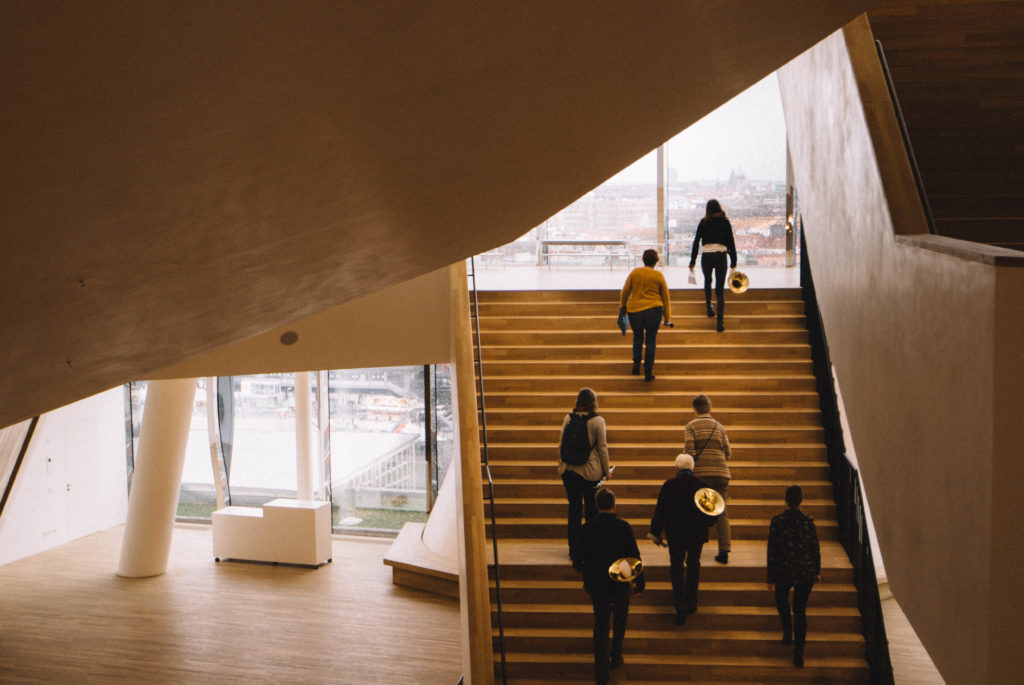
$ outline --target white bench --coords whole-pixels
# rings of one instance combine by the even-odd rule
[[[316,567],[332,561],[331,503],[306,500],[276,499],[264,504],[262,508],[252,507],[227,506],[212,513],[213,553],[216,561],[230,559],[302,565]]]

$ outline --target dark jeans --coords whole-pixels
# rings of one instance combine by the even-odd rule
[[[584,516],[588,521],[597,514],[594,498],[594,489],[597,484],[597,481],[589,481],[573,471],[567,469],[563,472],[562,477],[568,501],[568,540],[570,556],[575,562],[577,557],[576,553],[582,530]]]
[[[660,306],[629,314],[628,316],[633,334],[633,365],[639,365],[641,361],[641,355],[644,350],[644,344],[646,338],[646,351],[643,358],[645,375],[652,375],[656,349],[656,338],[663,314],[663,307]]]
[[[628,615],[631,591],[628,582],[613,590],[597,592],[591,597],[593,605],[594,617],[593,639],[594,649],[595,679],[597,683],[607,683],[609,678],[609,660],[621,656]],[[611,649],[609,655],[609,626],[612,630]]]
[[[669,545],[670,567],[674,604],[677,615],[685,616],[690,609],[696,609],[698,602],[698,589],[700,577],[700,557],[704,542],[674,542],[670,540]]]
[[[784,637],[792,633],[794,644],[794,651],[802,654],[806,636],[806,609],[811,591],[813,586],[813,582],[791,584],[787,583],[775,583],[775,594],[776,606],[781,620]],[[792,620],[790,614],[789,590],[793,588],[792,613]]]
[[[701,266],[704,277],[704,289],[706,305],[711,307],[711,287],[712,273],[715,277],[715,286],[717,313],[718,321],[723,321],[724,315],[724,290],[728,261],[728,252],[702,252]]]

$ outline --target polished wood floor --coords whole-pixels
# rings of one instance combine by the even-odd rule
[[[346,537],[334,539],[334,563],[315,569],[213,561],[209,526],[177,526],[167,574],[149,579],[126,579],[115,576],[123,528],[114,528],[0,568],[0,683],[296,683],[400,683],[454,685],[462,672],[458,601],[391,585],[391,570],[381,562],[392,541]]]

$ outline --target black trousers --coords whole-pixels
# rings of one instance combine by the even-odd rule
[[[624,583],[611,590],[596,592],[591,596],[594,614],[593,640],[594,648],[595,682],[600,683],[608,683],[610,659],[621,657],[628,616],[631,590],[629,583]],[[612,631],[611,648],[609,654],[609,630],[610,626]]]
[[[794,651],[802,654],[805,642],[807,628],[806,619],[806,609],[814,581],[799,583],[775,583],[775,594],[776,606],[781,620],[784,636],[792,635],[794,643]],[[791,588],[793,589],[792,610],[792,617],[791,619],[789,594]]]
[[[698,605],[698,589],[700,577],[700,558],[704,542],[675,542],[669,540],[670,569],[674,604],[677,615],[685,616],[690,609],[695,609]]]
[[[597,512],[594,496],[594,489],[598,482],[587,480],[573,471],[567,469],[561,474],[568,501],[568,540],[570,556],[575,562],[577,558],[577,547],[582,533],[583,517],[589,521]]]
[[[715,287],[717,312],[717,319],[721,322],[724,318],[724,291],[728,260],[728,252],[702,252],[701,266],[704,277],[704,289],[706,305],[711,306],[711,289],[712,274],[715,278]]]
[[[633,365],[639,365],[641,361],[642,352],[645,375],[652,375],[656,351],[656,338],[663,314],[663,307],[660,306],[628,314],[631,328],[633,332]],[[644,352],[645,341],[647,350]]]

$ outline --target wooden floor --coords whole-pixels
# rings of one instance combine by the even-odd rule
[[[23,560],[0,566],[0,683],[332,683],[400,683],[454,685],[462,673],[458,602],[453,600],[391,585],[391,570],[381,562],[392,541],[346,537],[334,539],[334,562],[316,570],[270,565],[213,561],[209,526],[183,525],[176,527],[168,573],[150,579],[124,579],[115,575],[123,529],[118,527]]]

